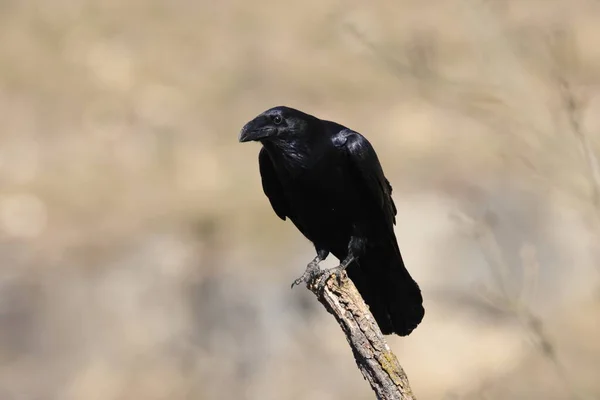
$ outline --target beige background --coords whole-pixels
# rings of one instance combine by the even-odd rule
[[[0,400],[234,399],[372,399],[372,393],[356,369],[346,342],[335,323],[305,290],[288,288],[314,254],[312,247],[291,225],[276,218],[261,190],[257,163],[258,145],[236,143],[240,127],[259,112],[282,103],[349,126],[370,138],[392,183],[398,211],[397,236],[408,267],[425,292],[425,321],[409,338],[389,338],[420,399],[591,399],[600,397],[600,263],[600,228],[590,172],[578,135],[587,135],[590,150],[600,153],[600,2],[589,0],[415,0],[360,2],[306,1],[3,0],[0,9]]]

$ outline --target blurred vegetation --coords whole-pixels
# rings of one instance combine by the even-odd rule
[[[389,338],[420,399],[591,399],[600,397],[600,275],[599,174],[600,135],[600,2],[589,0],[415,0],[360,2],[188,1],[3,0],[0,4],[0,246],[0,400],[17,399],[371,399],[339,328],[305,290],[288,290],[314,252],[292,225],[276,218],[261,190],[257,164],[258,146],[237,144],[239,128],[258,113],[274,105],[289,105],[358,130],[371,140],[393,185],[398,211],[397,235],[407,265],[423,289],[427,309],[424,322],[409,338]]]

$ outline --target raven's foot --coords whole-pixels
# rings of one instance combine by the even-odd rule
[[[346,269],[356,258],[350,253],[340,264],[339,266],[330,269],[325,271],[319,276],[319,280],[318,285],[320,288],[332,275],[336,275],[338,285],[341,286],[343,279],[343,273]]]
[[[338,285],[341,286],[343,282],[343,278],[344,272],[348,265],[344,265],[344,262],[338,266],[331,268],[321,272],[319,276],[317,281],[316,286],[320,288],[327,282],[332,275],[335,275]]]
[[[298,285],[302,283],[307,283],[315,278],[320,272],[319,264],[322,260],[317,257],[309,263],[304,273],[291,284],[291,288]]]

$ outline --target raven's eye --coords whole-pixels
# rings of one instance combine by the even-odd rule
[[[278,125],[282,123],[282,117],[278,115],[275,115],[272,120],[273,120],[273,122],[277,125]]]

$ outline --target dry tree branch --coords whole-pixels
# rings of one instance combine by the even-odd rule
[[[591,142],[581,126],[580,115],[580,105],[575,96],[569,83],[565,77],[559,76],[557,81],[562,100],[567,113],[570,126],[573,133],[579,142],[580,148],[586,162],[587,167],[592,190],[592,202],[595,208],[600,209],[600,164],[593,150]]]
[[[496,280],[497,291],[485,287],[485,292],[480,293],[482,301],[513,316],[535,345],[540,354],[552,363],[558,376],[562,380],[572,399],[577,400],[584,398],[579,388],[575,386],[569,374],[569,370],[560,359],[556,345],[544,328],[543,320],[536,315],[527,302],[525,290],[533,288],[540,268],[538,259],[532,246],[524,247],[521,250],[523,272],[527,278],[519,294],[514,295],[507,291],[510,268],[506,261],[503,250],[497,240],[495,233],[485,219],[476,219],[462,213],[456,213],[451,216],[465,228],[477,242]]]
[[[406,374],[388,345],[372,314],[354,285],[343,271],[339,280],[336,275],[325,272],[321,272],[307,282],[307,287],[336,319],[342,329],[351,348],[357,365],[364,377],[370,384],[378,399],[383,400],[415,400]]]
[[[573,42],[572,33],[565,29],[556,29],[547,39],[547,45],[549,49],[552,63],[550,69],[551,77],[556,85],[559,98],[564,108],[569,127],[579,143],[580,149],[586,164],[592,193],[592,203],[596,210],[600,210],[600,164],[587,134],[582,125],[582,116],[585,106],[584,101],[575,92],[575,86],[570,72],[578,67],[579,59],[576,46]]]

